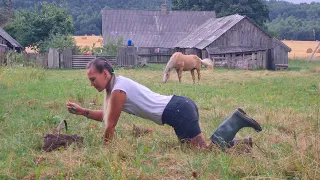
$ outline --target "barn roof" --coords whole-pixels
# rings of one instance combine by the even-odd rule
[[[213,42],[226,32],[232,27],[246,17],[236,14],[219,18],[212,18],[208,20],[196,29],[183,39],[175,45],[175,47],[184,48],[194,48],[203,49]]]
[[[133,41],[134,45],[138,47],[157,47],[172,48],[177,43],[191,32],[209,19],[211,18],[215,18],[216,16],[214,11],[167,11],[166,15],[159,11],[133,10],[110,10],[104,9],[102,12],[102,34],[106,44],[108,39],[118,40],[121,36],[126,43],[129,39]]]
[[[23,47],[13,38],[5,31],[0,27],[0,36],[7,40],[12,46],[16,48],[20,48],[23,49]]]
[[[219,18],[212,18],[208,20],[175,45],[175,47],[184,48],[192,48],[203,49],[210,45],[210,44],[216,40],[235,25],[241,21],[241,20],[246,19],[248,20],[258,28],[267,36],[268,36],[273,39],[276,43],[283,47],[290,53],[291,49],[283,43],[270,35],[261,28],[253,21],[249,18],[245,16],[237,15],[239,14],[235,14],[233,15],[227,16]],[[255,47],[250,48],[246,47],[240,47],[238,50],[233,47],[218,50],[211,49],[212,52],[216,52],[229,51],[233,49],[240,52],[245,49],[246,49],[251,52],[251,49],[255,49]]]

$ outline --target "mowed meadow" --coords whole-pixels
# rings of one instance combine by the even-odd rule
[[[232,113],[238,107],[242,108],[262,125],[263,131],[258,133],[248,128],[244,128],[237,134],[237,138],[252,136],[254,141],[252,153],[243,153],[239,151],[223,152],[217,149],[207,150],[202,152],[188,147],[179,143],[172,128],[168,126],[160,126],[150,121],[138,118],[123,112],[116,129],[116,137],[110,145],[104,145],[102,139],[105,124],[67,113],[65,102],[69,100],[91,109],[98,109],[102,107],[103,95],[98,93],[89,83],[86,74],[86,70],[47,70],[38,68],[15,66],[4,66],[0,68],[0,179],[193,179],[318,179],[320,172],[320,122],[319,118],[320,98],[319,78],[320,74],[320,61],[289,61],[289,70],[279,71],[256,70],[254,71],[217,68],[213,71],[202,69],[202,77],[200,83],[193,85],[190,72],[183,72],[182,83],[178,83],[177,75],[173,71],[167,84],[161,83],[164,64],[151,64],[147,67],[131,69],[121,68],[116,68],[116,74],[126,76],[162,94],[172,94],[188,96],[195,101],[198,106],[200,114],[200,125],[209,143],[209,137],[218,125]],[[68,134],[76,134],[84,137],[84,146],[80,148],[75,146],[66,149],[48,153],[41,150],[43,133],[53,132],[61,119],[66,119],[69,126]],[[153,132],[136,138],[133,130],[133,126],[149,129]]]
[[[294,60],[299,59],[305,59],[309,60],[312,55],[313,52],[315,52],[313,58],[312,59],[316,60],[320,60],[320,48],[315,51],[316,50],[314,49],[316,49],[320,42],[318,41],[300,41],[286,40],[282,40],[283,43],[292,49],[292,51],[288,53],[288,56],[289,58]]]

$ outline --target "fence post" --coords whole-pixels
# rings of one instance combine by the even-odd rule
[[[137,61],[138,52],[137,54],[137,48],[132,46],[127,46],[129,47],[120,47],[118,48],[117,65],[120,66],[137,66],[138,62]]]
[[[59,68],[59,53],[56,49],[52,48],[49,49],[48,58],[48,68]]]

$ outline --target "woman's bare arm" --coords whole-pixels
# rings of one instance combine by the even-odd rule
[[[84,108],[83,108],[77,104],[72,102],[67,102],[66,105],[69,112],[74,114],[86,116],[86,117],[94,120],[99,121],[101,122],[103,119],[103,110],[91,110]]]
[[[113,138],[114,136],[115,128],[118,122],[123,106],[126,99],[126,93],[123,91],[119,90],[115,90],[111,95],[110,99],[110,103],[108,107],[109,108],[109,113],[106,121],[106,129],[104,135],[105,141],[107,141]]]

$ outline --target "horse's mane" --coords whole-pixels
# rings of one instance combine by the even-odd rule
[[[171,70],[174,64],[174,56],[171,56],[168,62],[167,63],[167,64],[164,71],[165,73]]]

